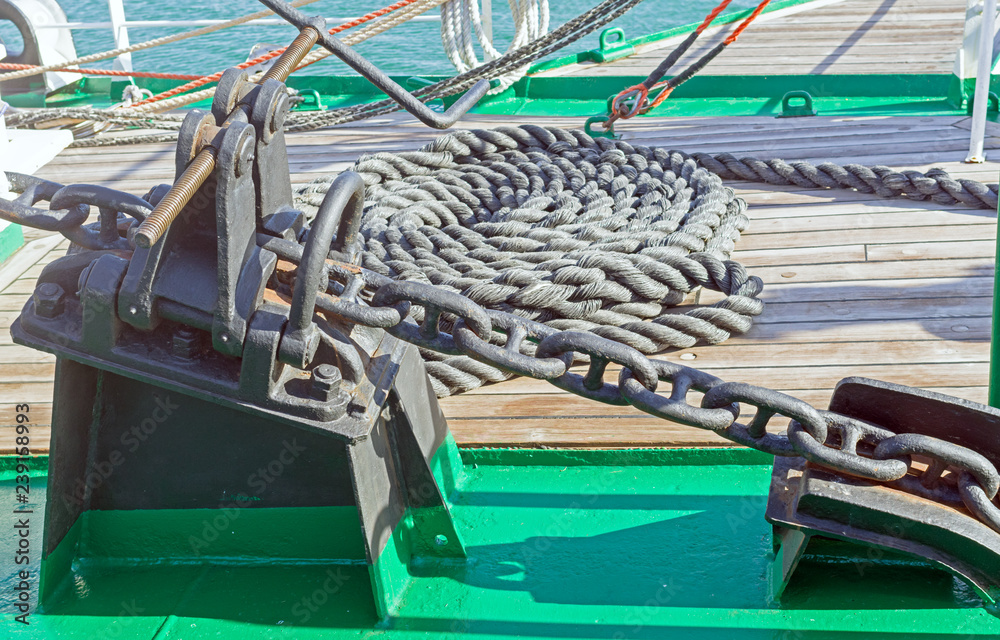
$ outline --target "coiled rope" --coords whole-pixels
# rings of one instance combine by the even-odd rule
[[[367,183],[365,216],[361,230],[364,241],[363,266],[387,276],[429,282],[459,292],[482,305],[533,319],[560,329],[588,330],[650,353],[702,343],[717,343],[751,328],[752,318],[762,312],[761,281],[728,257],[747,222],[744,202],[715,175],[682,154],[589,136],[579,131],[529,126],[455,132],[442,137],[416,152],[366,154],[354,166]],[[509,378],[507,374],[464,356],[450,357],[423,353],[436,393],[443,397]],[[298,193],[299,206],[314,212],[333,180],[333,175],[313,182]],[[699,286],[725,293],[723,301],[687,310],[674,308]]]
[[[486,61],[499,59],[506,53],[519,49],[544,35],[548,31],[550,16],[548,0],[509,0],[515,30],[511,43],[503,54],[495,48],[483,28],[478,0],[448,0],[441,5],[441,35],[445,51],[452,63],[459,72],[465,72],[481,66],[473,44],[478,43],[482,50]],[[525,65],[494,78],[499,84],[489,92],[493,94],[502,92],[525,75],[530,65]]]

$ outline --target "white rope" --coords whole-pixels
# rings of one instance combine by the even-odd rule
[[[479,0],[447,0],[441,7],[441,35],[445,51],[453,65],[461,74],[498,58],[509,52],[525,46],[548,32],[550,16],[548,0],[508,0],[514,23],[514,36],[508,48],[502,52],[496,49],[483,29]],[[499,93],[524,76],[529,67],[525,66],[514,70],[498,78],[500,85],[489,92],[492,94]],[[483,52],[484,60],[480,61],[474,48],[477,43]]]
[[[68,61],[0,74],[0,82],[23,77],[28,77],[46,72],[106,59],[133,52],[200,36],[262,18],[273,15],[273,10],[263,10],[257,12],[217,24],[204,27],[190,31],[154,39],[126,47],[87,55]],[[296,6],[301,6],[312,3],[318,0],[292,0],[291,5]]]

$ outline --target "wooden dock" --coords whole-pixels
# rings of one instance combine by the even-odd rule
[[[661,358],[704,369],[724,379],[770,386],[824,407],[838,379],[856,374],[926,388],[978,401],[986,399],[996,225],[995,212],[839,192],[732,182],[749,207],[751,223],[733,255],[764,281],[766,309],[749,333],[723,344],[664,353]],[[949,73],[956,49],[961,45],[965,3],[916,0],[820,0],[766,15],[734,47],[714,61],[705,73]],[[1000,164],[965,165],[970,120],[964,117],[817,117],[805,118],[639,118],[617,127],[629,142],[684,150],[888,166],[923,170],[941,166],[955,176],[995,182]],[[729,444],[714,434],[657,420],[632,409],[602,405],[575,397],[543,382],[516,379],[441,401],[456,438],[462,445],[559,447],[710,446]],[[42,267],[65,252],[67,241],[29,229],[30,243],[0,270],[0,452],[13,448],[14,405],[28,402],[35,425],[33,451],[42,452],[52,393],[53,358],[11,343],[8,329],[30,294]],[[438,135],[401,114],[323,131],[288,135],[292,180],[299,184],[346,169],[364,152],[416,149]],[[173,181],[173,144],[66,150],[39,175],[63,183],[90,182],[142,195],[154,184]],[[607,65],[577,65],[552,72],[575,75],[635,75],[652,69],[669,43],[641,48],[639,55]],[[583,118],[467,117],[459,126],[482,128],[518,122],[579,128]],[[988,125],[987,149],[1000,149],[1000,125]],[[731,26],[710,33],[706,48],[726,34]]]

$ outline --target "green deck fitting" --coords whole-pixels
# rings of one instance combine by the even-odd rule
[[[788,92],[782,97],[781,104],[781,114],[775,117],[782,118],[808,117],[817,115],[817,111],[813,107],[813,97],[806,91],[797,90]]]
[[[624,30],[620,28],[605,29],[600,35],[599,40],[599,48],[588,51],[586,54],[592,61],[600,63],[612,62],[612,61],[633,55],[635,52],[633,45],[629,44],[625,36]]]
[[[390,616],[381,620],[370,599],[372,580],[361,558],[350,509],[242,509],[235,518],[215,511],[91,512],[75,531],[84,558],[72,564],[72,578],[61,583],[49,611],[32,614],[26,627],[10,616],[16,584],[8,562],[0,589],[3,638],[156,638],[160,640],[383,637],[416,638],[585,638],[814,639],[998,637],[1000,624],[963,585],[942,571],[888,557],[871,557],[865,548],[812,545],[779,603],[769,598],[772,548],[771,527],[762,519],[771,466],[766,455],[742,449],[606,451],[462,450],[464,466],[450,496],[454,516],[464,538],[470,560],[405,563],[388,547],[379,560],[379,573],[404,582]],[[12,477],[8,471],[0,484],[0,501],[12,505]],[[44,479],[32,481],[32,508],[40,514]],[[12,558],[10,527],[0,538],[0,555]],[[41,520],[32,520],[31,546],[40,550]],[[211,539],[193,555],[190,538]],[[37,590],[36,554],[29,567]]]

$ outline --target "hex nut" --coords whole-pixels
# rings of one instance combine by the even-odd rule
[[[202,350],[202,339],[198,332],[188,327],[180,327],[174,334],[172,340],[172,351],[173,355],[183,358],[192,358]]]
[[[60,314],[64,309],[64,301],[65,293],[62,287],[55,283],[49,282],[38,284],[35,290],[33,297],[36,315],[46,318],[52,318]]]
[[[338,367],[328,364],[323,364],[314,368],[311,375],[312,383],[310,394],[314,399],[324,402],[329,402],[339,394],[342,375]]]

